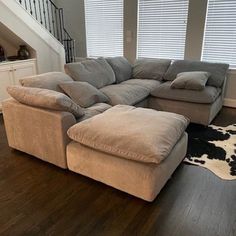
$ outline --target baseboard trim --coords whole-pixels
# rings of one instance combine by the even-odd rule
[[[227,107],[229,107],[236,108],[236,99],[231,99],[225,98],[224,100],[224,104],[223,105]]]

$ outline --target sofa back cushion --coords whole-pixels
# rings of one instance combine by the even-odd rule
[[[163,76],[167,70],[171,62],[171,60],[165,59],[155,59],[145,58],[143,59],[137,59],[134,65],[133,70],[133,78],[140,79],[152,79],[161,81],[163,78]]]
[[[116,83],[120,83],[127,80],[131,78],[132,74],[132,67],[131,65],[125,57],[109,57],[107,58],[106,59],[108,63],[109,63],[113,70],[115,74],[116,79]]]
[[[95,104],[96,103],[105,103],[109,101],[109,98],[104,94],[96,88],[90,84],[86,82],[72,81],[74,82],[71,82],[63,83],[59,85],[61,88],[74,102],[82,107],[86,108],[91,106]]]
[[[30,88],[19,86],[11,86],[7,88],[7,92],[15,99],[21,103],[32,106],[36,107],[49,109],[53,110],[64,111],[72,113],[76,118],[80,117],[84,115],[84,110],[78,105],[72,101],[69,97],[62,93],[55,91],[46,89],[36,88]]]
[[[165,80],[167,80],[171,81],[175,79],[177,75],[178,74],[182,72],[195,71],[205,71],[210,73],[211,75],[207,81],[207,85],[213,86],[216,87],[220,87],[222,86],[226,76],[227,71],[229,67],[229,64],[217,63],[203,62],[199,61],[183,60],[175,60],[171,65],[167,71],[164,77]]]
[[[67,74],[60,72],[48,72],[50,73],[46,73],[38,75],[28,77],[21,79],[20,80],[21,85],[25,87],[30,87],[47,89],[56,91],[61,92],[63,92],[58,85],[61,83],[66,82],[73,81]]]
[[[97,88],[101,88],[107,85],[109,85],[115,83],[115,75],[111,67],[108,63],[104,58],[100,58],[96,59],[90,60],[81,61],[81,62],[65,64],[65,70],[68,75],[69,75],[76,81],[88,82],[92,85]]]

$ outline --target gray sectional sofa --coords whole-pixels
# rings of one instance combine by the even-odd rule
[[[91,59],[65,65],[66,74],[58,72],[53,72],[22,79],[21,86],[8,87],[8,91],[13,98],[3,102],[3,114],[9,146],[39,158],[62,168],[69,168],[74,171],[88,176],[149,201],[153,200],[185,155],[187,146],[187,134],[183,131],[187,124],[187,120],[196,123],[207,125],[211,122],[222,107],[228,66],[227,64],[212,63],[180,60],[176,61],[157,59],[138,59],[133,66],[124,57],[106,58]],[[182,138],[178,139],[168,157],[158,165],[151,163],[145,163],[122,159],[94,150],[72,140],[72,136],[67,131],[76,125],[90,120],[100,114],[110,111],[113,106],[124,104],[137,107],[142,107],[140,111],[143,117],[147,113],[151,114],[153,110],[173,112],[181,115],[174,114],[176,120],[183,120],[184,124],[182,128]],[[200,83],[195,78],[197,72],[202,75]],[[194,72],[192,78],[186,77],[186,72]],[[134,177],[133,182],[126,183],[125,179]],[[103,168],[97,176],[96,168]],[[180,79],[180,83],[176,85],[177,78]],[[133,107],[124,107],[123,109],[133,109]],[[171,129],[171,123],[165,132]],[[178,85],[182,88],[172,88]],[[159,121],[157,127],[162,127]],[[104,161],[108,156],[110,161]],[[186,89],[182,87],[189,87],[192,89]],[[143,122],[143,126],[149,122]],[[137,122],[134,115],[133,120]],[[164,139],[169,137],[164,135]],[[121,167],[118,171],[117,166]],[[90,157],[89,161],[86,156]]]
[[[106,61],[102,58],[95,60],[86,60],[79,63],[65,64],[65,72],[77,81],[85,81],[92,84],[103,92],[110,99],[109,104],[113,106],[118,104],[122,104],[147,107],[158,110],[173,112],[184,115],[189,118],[191,122],[206,125],[210,124],[222,107],[226,81],[226,75],[229,65],[221,63],[213,63],[196,61],[180,60],[173,61],[162,59],[139,59],[132,67],[124,57],[117,57],[115,58],[107,58]],[[209,78],[206,84],[202,90],[178,89],[171,88],[171,84],[178,74],[182,72],[188,72],[190,71],[203,71],[209,73]],[[114,71],[115,77],[112,74],[108,65],[109,64]],[[109,79],[105,75],[110,74]],[[89,78],[84,75],[89,74]],[[98,81],[104,81],[99,84]]]

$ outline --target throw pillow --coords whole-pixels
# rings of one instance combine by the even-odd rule
[[[71,98],[74,102],[82,107],[86,108],[91,106],[96,103],[105,103],[109,101],[109,98],[95,87],[86,82],[82,82],[74,81],[75,82],[71,82],[63,83],[59,85],[62,90]]]
[[[132,67],[131,65],[125,57],[109,57],[107,58],[106,59],[108,63],[109,63],[113,70],[115,74],[116,78],[116,83],[120,83],[127,80],[131,78],[132,74]]]
[[[184,72],[177,74],[177,76],[171,84],[171,88],[180,89],[198,90],[202,90],[204,89],[208,79],[210,77],[210,73],[209,72],[199,71],[192,71],[190,72]]]
[[[31,88],[19,86],[11,86],[7,88],[7,92],[15,99],[21,103],[32,106],[54,110],[62,111],[66,111],[72,113],[76,117],[80,117],[84,115],[84,110],[78,105],[72,101],[69,97],[64,94],[52,90],[37,88]]]

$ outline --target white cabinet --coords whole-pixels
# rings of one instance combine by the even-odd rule
[[[7,98],[9,97],[9,96],[6,90],[6,87],[10,85],[11,83],[12,85],[12,79],[10,66],[6,65],[2,65],[4,66],[0,66],[0,110],[1,108],[1,101],[2,101]]]
[[[2,101],[8,98],[9,98],[9,94],[6,91],[7,86],[12,85],[19,85],[19,79],[20,79],[27,76],[35,75],[36,73],[36,60],[35,59],[31,59],[27,60],[10,62],[6,62],[0,63],[0,111],[2,106],[1,103]]]

